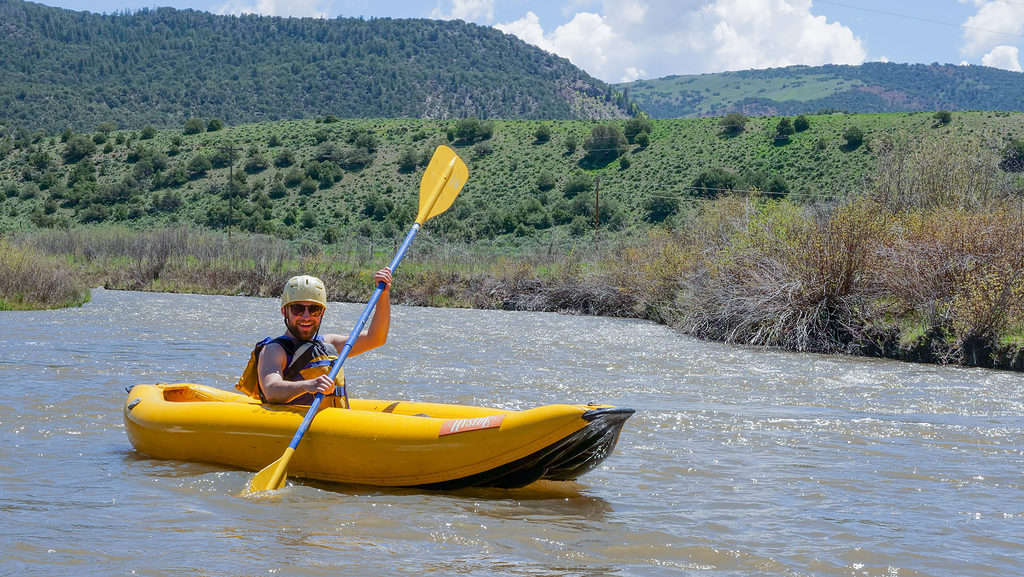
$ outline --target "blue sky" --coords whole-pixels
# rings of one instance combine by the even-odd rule
[[[595,77],[611,82],[687,74],[795,65],[856,64],[869,61],[975,64],[1020,71],[1024,48],[1024,0],[912,0],[901,2],[870,0],[425,0],[40,0],[43,4],[71,9],[110,12],[167,6],[226,14],[255,13],[278,16],[432,18],[455,18],[492,26],[566,58]]]

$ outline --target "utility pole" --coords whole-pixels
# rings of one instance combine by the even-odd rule
[[[228,239],[231,240],[231,226],[233,222],[234,185],[233,180],[233,166],[235,159],[235,153],[241,151],[241,148],[225,145],[220,145],[219,151],[227,153],[229,162],[229,178],[227,190],[229,207],[228,230]]]

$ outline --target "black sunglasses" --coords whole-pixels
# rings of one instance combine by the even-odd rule
[[[300,316],[307,313],[309,316],[318,317],[322,315],[325,308],[317,304],[309,304],[293,303],[289,305],[290,312],[295,316]]]

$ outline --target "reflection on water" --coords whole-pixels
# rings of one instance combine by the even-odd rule
[[[281,332],[276,300],[96,291],[92,302],[76,310],[0,313],[0,536],[2,575],[256,575],[667,575],[1019,575],[1024,545],[1024,387],[1020,374],[769,351],[697,342],[650,323],[544,314],[395,307],[389,345],[345,363],[352,396],[479,404],[519,409],[556,402],[605,402],[635,408],[610,459],[576,483],[543,483],[517,490],[471,489],[448,493],[299,482],[271,494],[239,497],[252,473],[201,464],[152,460],[131,451],[119,413],[126,386],[146,382],[199,382],[230,389],[256,339]],[[362,305],[332,305],[324,326],[346,334]]]

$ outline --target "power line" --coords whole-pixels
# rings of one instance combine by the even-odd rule
[[[964,24],[959,24],[912,15],[872,8],[857,6],[841,2],[837,2],[830,0],[815,0],[819,4],[830,5],[847,9],[896,17],[950,27],[961,29],[973,30],[1006,37],[1019,39],[1024,38],[1024,35],[995,30]],[[1019,5],[1024,5],[1024,3],[1015,2],[1011,2],[1007,0],[999,0],[1006,4]]]

